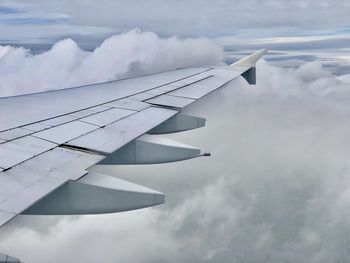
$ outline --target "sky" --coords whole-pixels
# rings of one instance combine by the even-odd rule
[[[321,34],[331,34],[343,32],[348,32],[349,23],[348,16],[350,5],[346,0],[333,1],[329,0],[316,1],[308,0],[269,0],[265,1],[253,0],[241,0],[235,1],[219,0],[214,3],[208,0],[203,1],[191,0],[172,1],[154,0],[147,1],[135,0],[122,0],[118,1],[100,0],[75,1],[59,0],[50,1],[38,0],[29,1],[21,0],[2,0],[0,7],[1,18],[0,22],[2,35],[5,40],[25,42],[26,41],[42,41],[69,36],[100,38],[110,34],[124,32],[134,28],[155,32],[163,36],[177,35],[188,37],[198,37],[205,36],[214,37],[238,35],[246,36],[307,35],[311,32]]]
[[[259,1],[163,1],[93,1],[7,1],[0,1],[0,96],[8,96],[85,84],[187,66],[200,66],[231,62],[257,49],[269,48],[269,53],[258,64],[257,86],[250,86],[239,77],[223,89],[186,108],[185,113],[207,118],[207,126],[201,129],[167,136],[172,139],[202,148],[206,152],[212,152],[212,158],[199,158],[178,163],[144,166],[93,167],[93,169],[158,190],[166,194],[166,203],[157,207],[109,215],[56,217],[20,216],[0,230],[0,251],[20,258],[25,262],[109,262],[313,262],[347,262],[350,255],[350,164],[349,160],[350,106],[350,41],[348,16],[350,5],[347,1],[287,1],[281,0]]]

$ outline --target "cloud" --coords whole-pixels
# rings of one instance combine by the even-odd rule
[[[312,0],[270,0],[266,1],[252,0],[238,0],[233,3],[229,0],[219,0],[214,3],[209,0],[202,1],[194,0],[171,1],[155,0],[146,1],[132,0],[109,1],[105,0],[90,0],[81,5],[80,1],[58,0],[49,1],[35,0],[29,2],[24,0],[4,0],[3,6],[9,9],[20,7],[25,10],[23,16],[39,17],[44,15],[49,19],[57,14],[64,14],[69,18],[69,22],[64,31],[59,25],[66,21],[58,21],[51,25],[35,26],[10,25],[1,29],[3,38],[13,41],[24,41],[23,34],[40,43],[49,37],[52,41],[73,34],[81,36],[87,32],[91,32],[91,38],[101,39],[108,35],[124,32],[134,28],[156,32],[164,36],[179,35],[185,37],[207,36],[211,37],[226,36],[255,37],[284,36],[289,35],[300,36],[314,34],[322,35],[326,32],[339,33],[347,31],[350,25],[348,19],[350,6],[347,0],[339,0],[335,2],[331,0],[316,1]]]
[[[13,14],[21,12],[21,10],[17,9],[12,7],[0,6],[0,14],[4,15],[5,14]]]
[[[54,24],[62,22],[66,22],[68,20],[65,18],[33,18],[29,17],[27,18],[5,18],[0,20],[0,23],[8,25],[21,25],[40,24],[38,25],[45,24]]]
[[[49,51],[35,55],[28,49],[5,46],[0,46],[0,74],[2,78],[0,85],[0,95],[5,96],[64,88],[106,81],[150,73],[185,67],[209,65],[220,63],[223,55],[220,47],[206,38],[192,39],[183,39],[175,37],[161,38],[151,32],[142,32],[137,30],[113,36],[105,40],[101,45],[91,52],[82,50],[73,40],[68,39],[57,42]]]
[[[66,218],[19,217],[2,230],[1,251],[21,258],[27,262],[65,262],[73,258],[78,262],[292,262],[346,262],[350,255],[349,243],[350,179],[349,103],[350,75],[336,76],[327,71],[320,62],[311,62],[294,69],[279,68],[261,60],[258,65],[258,85],[250,88],[241,78],[235,79],[230,85],[188,108],[186,112],[194,115],[205,116],[208,120],[207,127],[199,130],[168,136],[174,139],[195,145],[200,145],[214,154],[210,159],[198,159],[177,163],[152,166],[128,166],[96,168],[164,192],[167,196],[167,203],[159,207],[117,214]],[[102,70],[96,73],[96,77],[103,71],[111,72],[102,76],[106,80],[119,74],[131,74],[129,65],[138,60],[138,74],[148,65],[156,71],[161,61],[167,67],[177,67],[179,63],[195,63],[208,60],[206,52],[194,56],[194,60],[189,62],[184,58],[172,65],[172,57],[165,57],[171,42],[173,50],[187,50],[184,42],[176,39],[160,40],[152,34],[142,43],[152,51],[139,46],[132,48],[127,34],[111,38],[92,53],[81,51],[72,41],[62,42],[45,54],[50,61],[47,66],[52,70],[66,71],[68,65],[90,73],[90,65],[95,64]],[[1,52],[3,58],[9,52],[15,52],[11,58],[23,58],[26,50],[9,48]],[[68,54],[63,58],[62,67],[49,67],[62,61],[61,50]],[[144,33],[130,33],[136,43]],[[202,47],[202,41],[190,40],[191,45]],[[111,59],[110,53],[120,54],[117,60]],[[121,63],[120,69],[115,71],[116,62]],[[66,83],[77,81],[69,77]],[[124,46],[113,45],[116,40]],[[162,59],[155,56],[159,50]],[[33,56],[40,61],[45,58]]]

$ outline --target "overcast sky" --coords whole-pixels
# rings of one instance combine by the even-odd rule
[[[152,262],[229,262],[268,263],[293,262],[311,263],[347,262],[350,257],[350,140],[350,102],[350,36],[350,1],[272,0],[213,1],[177,0],[138,0],[98,1],[50,0],[14,1],[0,0],[0,96],[5,96],[61,88],[187,66],[198,66],[232,61],[254,50],[268,46],[270,53],[258,65],[258,85],[250,88],[242,78],[238,78],[227,87],[188,108],[186,113],[207,118],[207,128],[169,136],[173,139],[199,147],[214,154],[210,159],[201,158],[172,164],[131,167],[98,168],[104,172],[164,192],[167,196],[165,204],[158,207],[117,214],[75,217],[18,217],[0,231],[0,251],[20,258],[27,262]]]
[[[101,0],[88,0],[84,1],[70,0],[54,0],[50,1],[40,0],[27,1],[23,0],[1,0],[0,5],[0,30],[2,40],[17,41],[48,41],[66,36],[85,37],[101,39],[105,36],[126,31],[135,28],[152,31],[165,36],[174,35],[185,36],[207,36],[211,37],[239,35],[244,36],[281,36],[319,34],[334,34],[348,32],[350,23],[348,17],[350,10],[350,3],[346,0],[333,1],[329,0],[316,1],[312,0],[269,0],[265,1],[255,0],[221,0],[215,1],[181,0],[177,1],[165,0],[121,0],[117,1]]]

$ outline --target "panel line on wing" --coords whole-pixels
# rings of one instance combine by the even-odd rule
[[[73,88],[58,90],[50,92],[45,92],[26,95],[9,97],[0,99],[0,110],[3,111],[4,121],[0,122],[0,131],[5,131],[37,123],[49,121],[58,117],[67,118],[68,114],[83,110],[97,107],[121,99],[128,98],[136,94],[138,94],[182,80],[205,72],[213,69],[212,67],[208,68],[203,67],[201,68],[191,68],[172,71],[162,73],[152,74],[155,78],[151,78],[151,75],[132,79],[125,81],[116,81],[104,83],[100,83]],[[24,107],[30,107],[30,111],[20,111],[18,107],[14,106],[20,104]],[[101,92],[95,94],[95,89],[100,89]],[[72,118],[63,122],[71,121],[76,118]],[[114,88],[115,85],[120,88]],[[52,126],[58,125],[54,123]],[[40,101],[44,103],[37,103]]]

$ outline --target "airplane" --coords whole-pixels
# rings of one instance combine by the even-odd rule
[[[0,98],[0,228],[18,215],[78,215],[112,213],[144,208],[161,204],[165,201],[163,193],[105,174],[89,171],[88,168],[94,165],[125,165],[152,164],[172,162],[210,155],[197,148],[161,137],[162,134],[174,133],[205,127],[205,118],[181,114],[183,108],[204,96],[224,86],[240,75],[251,85],[256,84],[256,63],[268,50],[263,49],[230,65],[185,68],[137,77],[58,90]],[[0,253],[0,263],[13,263],[21,260]]]

